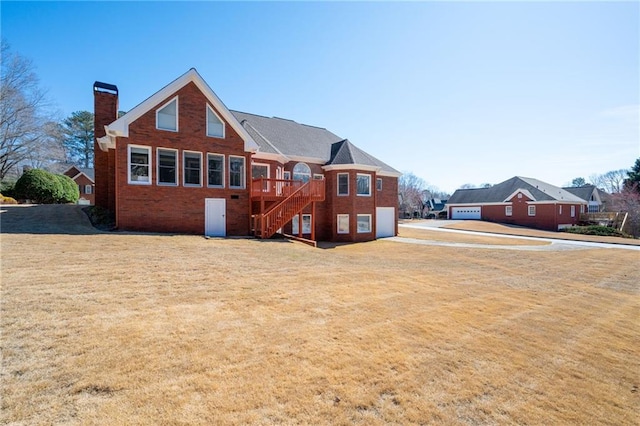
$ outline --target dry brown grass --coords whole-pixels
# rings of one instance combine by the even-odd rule
[[[248,240],[207,240],[200,237],[114,234],[76,235],[2,234],[2,423],[11,424],[458,424],[637,424],[640,407],[639,315],[640,309],[638,251],[593,249],[561,252],[537,252],[421,246],[382,241],[317,249],[298,243]]]

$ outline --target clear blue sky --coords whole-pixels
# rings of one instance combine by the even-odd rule
[[[640,8],[638,2],[515,2],[329,3],[99,2],[1,2],[1,33],[13,50],[33,60],[42,83],[64,117],[77,110],[93,110],[92,83],[97,80],[118,85],[121,109],[128,110],[194,66],[230,109],[286,118],[329,129],[400,170],[412,172],[449,193],[463,184],[499,183],[515,175],[532,177],[561,186],[576,178],[631,167],[640,153],[639,115],[640,93]]]

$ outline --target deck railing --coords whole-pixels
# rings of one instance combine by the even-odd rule
[[[299,181],[260,178],[254,180],[252,184],[252,197],[257,198],[282,198],[282,201],[273,206],[267,211],[254,215],[254,228],[256,236],[263,238],[269,238],[312,202],[323,201],[325,197],[325,191],[324,180],[311,180],[306,183]]]

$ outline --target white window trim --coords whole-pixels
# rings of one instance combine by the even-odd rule
[[[370,214],[357,214],[356,221],[356,229],[357,233],[371,233],[372,231],[372,215]],[[369,218],[369,229],[366,231],[361,231],[358,227],[358,218],[361,217],[365,217],[365,216]]]
[[[364,174],[358,173],[356,176],[356,195],[359,196],[370,196],[372,195],[371,186],[371,175],[369,174]],[[369,182],[368,186],[369,192],[365,194],[362,194],[358,193],[358,177],[359,177],[362,176],[367,177]]]
[[[295,179],[295,174],[296,176],[295,169],[296,167],[300,165],[304,165],[309,171],[308,176],[308,180],[311,180],[313,175],[311,168],[307,163],[303,162],[299,162],[295,164],[293,169],[292,170],[292,174],[294,181]],[[307,176],[307,173],[299,173],[297,174]],[[304,178],[300,181],[304,182]]]
[[[152,179],[152,148],[149,146],[137,145],[133,145],[129,144],[127,148],[127,156],[128,154],[127,163],[127,170],[128,184],[137,185],[151,185],[153,180]],[[148,163],[149,177],[148,182],[132,181],[131,176],[131,149],[133,148],[144,149],[148,151],[148,155],[149,165]]]
[[[287,180],[291,180],[291,171],[283,171],[283,179]]]
[[[188,187],[202,187],[203,181],[203,157],[202,152],[195,151],[183,150],[182,173],[183,181],[183,186]],[[198,154],[200,158],[200,167],[199,174],[200,172],[199,184],[186,183],[186,175],[187,177],[186,168],[186,154]]]
[[[570,208],[571,213],[571,217],[574,218],[576,215],[576,210],[575,205],[571,205]]]
[[[207,152],[206,162],[206,171],[207,169],[206,177],[207,181],[206,186],[209,188],[224,188],[225,186],[226,178],[225,180],[226,161],[225,156],[226,155],[217,153]],[[210,185],[209,182],[209,156],[217,156],[222,157],[222,185]]]
[[[513,207],[511,206],[505,206],[505,216],[512,216],[513,214]]]
[[[349,196],[350,185],[349,184],[349,173],[337,173],[336,185],[336,192],[337,196]],[[340,190],[340,176],[344,174],[347,178],[347,190],[346,194],[342,193],[341,195]]]
[[[179,113],[179,107],[178,96],[176,96],[158,108],[156,110],[156,129],[166,131],[174,132],[178,132],[179,130],[179,119],[178,121]],[[158,114],[160,110],[167,106],[174,101],[175,99],[176,105],[176,115],[175,119],[176,123],[175,124],[176,130],[170,129],[159,128],[158,118]]]
[[[528,216],[536,216],[536,206],[534,205],[529,205],[528,208]]]
[[[309,232],[305,232],[304,227],[305,216],[309,218],[309,223],[310,227],[313,226],[312,215],[310,214],[302,214],[302,224],[303,222],[302,234],[305,235],[311,234],[312,229],[309,229]],[[299,217],[299,215],[295,215],[292,219],[291,224],[292,222],[292,234],[297,235],[295,234],[299,234],[299,228],[297,231],[294,227],[294,226],[298,225],[298,229],[300,224],[296,222]]]
[[[84,185],[85,189],[84,187],[85,192],[84,193],[88,195],[91,195],[92,193],[92,185]]]
[[[376,190],[378,191],[382,191],[383,186],[383,182],[382,178],[376,178]],[[379,182],[379,187],[378,185]]]
[[[229,188],[234,189],[244,189],[246,186],[246,172],[247,174],[246,165],[246,158],[241,156],[237,156],[229,155],[229,165],[228,169],[229,177]],[[231,180],[230,176],[231,172],[231,168],[230,164],[232,159],[237,159],[235,158],[241,159],[243,164],[243,170],[241,174],[241,186],[235,186],[231,185]]]
[[[562,215],[563,208],[562,207],[564,206],[560,205],[559,206],[559,215]]]
[[[179,168],[178,151],[177,149],[157,147],[156,150],[156,184],[159,186],[178,186],[178,172]],[[175,182],[171,183],[161,182],[159,181],[160,177],[160,159],[159,155],[161,150],[166,151],[173,151],[175,155],[176,165],[176,171]]]
[[[349,234],[350,232],[349,214],[339,214],[337,215],[337,219],[336,226],[337,234]],[[347,223],[347,227],[346,231],[340,231],[339,223],[340,223],[340,217],[345,218],[346,216]]]
[[[222,124],[222,136],[213,135],[209,134],[209,127],[208,112],[205,113],[206,127],[206,136],[220,139],[224,139],[226,134],[226,128],[224,120],[223,120],[209,104],[207,104],[207,110],[209,110],[219,119]]]
[[[270,177],[270,164],[264,163],[262,163],[252,162],[252,167],[255,166],[262,166],[267,168],[267,174],[266,178],[269,179]],[[253,172],[251,178],[254,179]]]

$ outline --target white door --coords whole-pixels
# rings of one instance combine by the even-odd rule
[[[222,236],[226,236],[226,200],[223,198],[205,198],[205,236],[214,236],[218,237]]]
[[[389,237],[395,236],[395,232],[396,214],[394,207],[376,207],[376,238],[380,238]]]
[[[471,207],[456,207],[452,208],[452,215],[451,219],[470,219],[481,220],[481,206],[473,206]]]

